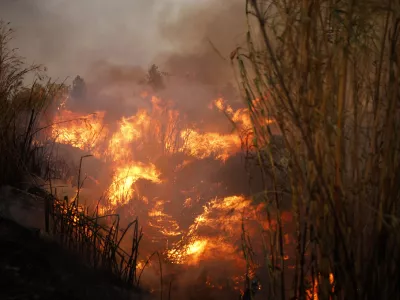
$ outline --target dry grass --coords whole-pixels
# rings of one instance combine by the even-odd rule
[[[76,194],[72,201],[67,198],[60,200],[57,194],[57,187],[52,187],[52,181],[49,179],[50,189],[51,193],[45,196],[46,209],[45,216],[46,231],[52,235],[63,247],[71,250],[76,254],[78,254],[87,265],[112,277],[116,280],[124,283],[128,286],[138,288],[140,280],[140,275],[137,271],[139,250],[139,245],[143,235],[136,218],[125,227],[121,229],[119,214],[103,214],[99,213],[100,198],[92,213],[88,212],[90,208],[80,202],[80,192],[86,178],[81,178],[82,165],[84,159],[93,155],[86,155],[81,157],[79,165],[78,176],[78,185]],[[122,241],[131,243],[130,251],[128,253],[122,246]]]
[[[24,181],[31,177],[38,177],[50,183],[50,191],[54,190],[50,181],[59,173],[65,173],[66,166],[61,165],[53,155],[54,141],[49,140],[45,131],[53,126],[51,112],[54,106],[67,91],[66,86],[49,82],[38,84],[37,81],[43,82],[42,76],[42,67],[35,65],[26,67],[25,63],[15,50],[9,48],[13,32],[6,23],[0,22],[0,185],[24,186]],[[136,219],[121,230],[119,215],[112,215],[100,216],[97,208],[94,214],[90,215],[87,209],[82,207],[79,202],[81,184],[80,171],[79,167],[78,185],[78,192],[72,203],[58,199],[56,195],[48,194],[39,188],[39,192],[45,198],[46,208],[46,230],[65,247],[80,255],[88,265],[132,286],[138,286],[140,279],[137,275],[137,264],[139,243],[142,236]],[[133,230],[130,254],[120,248],[120,244],[126,235],[130,235]],[[33,75],[37,80],[30,88],[23,87],[26,75]],[[102,225],[105,218],[111,219],[111,226]]]
[[[116,279],[121,280],[129,285],[138,286],[140,278],[137,273],[138,251],[140,241],[142,237],[142,233],[139,229],[137,219],[130,223],[125,229],[120,228],[120,222],[119,215],[109,215],[99,216],[97,209],[94,215],[89,215],[87,211],[82,207],[78,205],[78,197],[70,204],[66,201],[61,201],[51,197],[52,205],[50,209],[51,220],[51,224],[50,230],[52,234],[64,247],[68,248],[81,257],[85,262],[89,266],[109,274],[114,275]],[[131,249],[129,254],[120,247],[121,242],[130,230],[133,230]],[[107,226],[102,224],[105,218],[112,219],[112,226]]]
[[[44,176],[46,172],[46,161],[49,156],[48,149],[38,142],[41,132],[40,123],[43,119],[51,105],[55,101],[63,86],[54,84],[49,81],[44,84],[39,84],[35,82],[30,88],[24,87],[24,80],[27,75],[33,75],[38,80],[44,80],[41,76],[43,70],[41,66],[35,65],[27,66],[22,57],[19,56],[16,49],[10,49],[10,43],[13,36],[13,32],[5,22],[0,21],[0,154],[0,184],[21,185],[27,175],[33,175]]]
[[[262,1],[248,0],[246,6],[249,28],[247,49],[238,49],[230,56],[237,61],[241,79],[241,87],[251,112],[255,135],[254,143],[258,152],[257,158],[265,176],[273,181],[272,191],[265,192],[265,201],[279,212],[274,216],[278,224],[270,231],[267,266],[270,271],[268,291],[272,299],[308,299],[314,293],[321,299],[400,299],[400,253],[399,243],[400,239],[399,220],[400,177],[399,48],[399,29],[400,16],[397,3],[391,0],[377,1],[358,1],[306,0],[300,1],[266,0]],[[291,274],[283,258],[285,250],[280,214],[282,199],[278,176],[283,171],[288,175],[292,202],[292,213],[296,222],[295,270]],[[273,156],[268,142],[273,136],[270,127],[262,124],[262,120],[271,116],[275,119],[285,143],[285,149],[278,160]],[[251,100],[259,98],[258,105]],[[330,279],[330,273],[335,278],[333,283]]]

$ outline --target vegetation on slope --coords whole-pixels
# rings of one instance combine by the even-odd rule
[[[45,191],[44,182],[50,185],[50,191],[54,192],[51,180],[58,179],[60,166],[54,159],[53,152],[55,142],[46,135],[47,129],[51,128],[54,111],[68,91],[68,87],[45,80],[44,68],[37,65],[27,66],[16,50],[9,47],[14,33],[5,22],[0,22],[0,187],[11,186],[24,197],[33,197],[34,209],[39,210],[44,208],[45,228],[40,228],[61,244],[64,250],[70,250],[75,256],[70,255],[55,245],[46,243],[26,229],[10,221],[12,217],[4,207],[10,204],[3,202],[0,211],[0,274],[2,279],[7,278],[7,286],[2,291],[2,295],[11,299],[88,299],[88,294],[97,299],[114,299],[123,295],[113,289],[116,285],[128,287],[138,286],[139,281],[136,271],[138,248],[141,234],[136,220],[123,230],[119,226],[119,216],[99,216],[97,210],[92,216],[79,205],[79,193],[82,183],[78,183],[78,192],[72,202],[58,199]],[[133,230],[131,254],[127,254],[118,246],[131,226]],[[24,84],[27,76],[33,76],[35,81],[28,89]],[[114,220],[111,226],[101,225],[101,220],[107,217]],[[101,278],[88,270],[88,266],[96,269],[97,273],[106,274]],[[2,188],[0,198],[7,197]],[[82,271],[81,277],[76,275]],[[17,197],[17,193],[10,196]]]
[[[42,144],[38,143],[38,137],[42,132],[42,121],[49,118],[51,104],[56,101],[64,86],[44,81],[44,68],[38,65],[26,65],[22,57],[18,56],[17,49],[10,48],[10,42],[13,36],[13,31],[8,25],[0,20],[0,154],[0,185],[8,184],[22,186],[28,175],[45,177],[49,173],[47,161],[49,157],[48,149]],[[27,75],[35,77],[35,81],[29,89],[23,84]]]

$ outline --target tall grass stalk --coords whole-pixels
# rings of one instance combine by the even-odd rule
[[[400,235],[399,220],[400,176],[399,45],[400,13],[397,2],[391,0],[377,1],[346,0],[342,1],[320,0],[287,1],[281,0],[246,0],[246,11],[248,21],[247,48],[236,50],[230,57],[236,61],[241,79],[240,84],[251,114],[254,134],[253,144],[257,150],[257,159],[266,178],[271,181],[270,190],[265,192],[264,199],[276,212],[277,226],[270,229],[270,249],[268,265],[270,283],[269,294],[274,299],[306,299],[317,295],[319,299],[400,299]],[[287,253],[292,258],[293,266],[285,265],[283,254],[289,249],[284,245],[281,213],[283,200],[278,175],[283,172],[288,176],[287,186],[291,193],[291,209],[296,225],[296,232],[292,233],[296,241],[295,253]],[[280,135],[286,144],[278,159],[272,153],[273,140]],[[271,117],[276,122],[266,126],[264,120]]]
[[[81,180],[81,172],[82,160],[90,155],[83,156],[80,161],[78,179],[78,192],[73,202],[68,204],[68,199],[60,200],[52,194],[53,190],[52,183],[53,176],[63,172],[62,168],[52,155],[53,147],[48,147],[45,134],[52,125],[52,109],[59,96],[65,96],[68,87],[48,81],[43,83],[43,77],[42,67],[37,65],[27,66],[15,49],[10,48],[10,43],[14,33],[7,23],[0,21],[0,185],[24,186],[24,181],[33,175],[49,182],[51,192],[47,194],[42,189],[39,194],[45,197],[45,232],[50,233],[64,245],[80,255],[88,265],[115,275],[119,279],[130,285],[139,286],[139,280],[136,270],[138,259],[138,249],[142,234],[137,221],[130,222],[125,229],[121,229],[118,215],[99,216],[98,205],[93,215],[90,215],[88,209],[80,205],[79,201],[81,188],[85,179]],[[128,231],[132,231],[132,245],[129,253],[123,250],[120,245]],[[36,80],[30,88],[23,86],[27,76],[33,74]],[[104,218],[112,218],[112,226],[101,225]]]
[[[48,150],[39,140],[41,122],[64,85],[58,85],[48,81],[43,83],[43,68],[38,65],[27,65],[22,57],[18,55],[17,50],[10,47],[14,32],[7,23],[0,20],[0,154],[0,184],[21,185],[28,175],[46,176],[45,168],[49,155]],[[27,75],[33,75],[37,79],[31,87],[25,87],[24,82]]]
[[[120,218],[118,214],[110,215],[99,215],[97,208],[92,215],[80,205],[77,198],[72,202],[58,200],[54,195],[49,195],[52,205],[50,214],[51,216],[51,229],[53,237],[61,243],[64,247],[68,248],[80,256],[84,260],[86,264],[98,270],[112,274],[118,279],[130,285],[138,287],[140,278],[137,275],[137,271],[139,244],[142,237],[142,232],[139,228],[137,219],[133,220],[124,229],[120,228]],[[121,246],[121,242],[127,235],[130,230],[132,233],[132,243],[130,251],[126,252]],[[111,226],[102,225],[102,219],[112,219]]]

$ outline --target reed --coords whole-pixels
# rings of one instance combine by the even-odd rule
[[[98,207],[91,214],[87,207],[82,206],[79,202],[81,188],[85,179],[81,180],[81,170],[83,159],[89,156],[82,157],[80,161],[78,179],[78,192],[70,204],[67,199],[61,200],[57,198],[56,188],[52,187],[52,179],[59,178],[69,172],[68,168],[63,161],[53,156],[55,141],[50,139],[46,132],[53,126],[52,117],[54,106],[68,91],[68,87],[63,84],[56,84],[50,81],[44,81],[44,69],[38,65],[26,66],[23,58],[19,56],[16,49],[9,48],[14,32],[8,25],[0,20],[0,185],[24,186],[26,180],[32,185],[32,178],[38,178],[49,183],[51,193],[46,192],[41,188],[30,188],[45,199],[45,230],[49,233],[64,246],[79,255],[86,264],[109,275],[113,276],[118,280],[136,288],[139,284],[139,279],[137,275],[138,251],[139,245],[142,235],[137,219],[128,224],[123,230],[120,225],[120,219],[118,215],[100,215]],[[132,236],[130,251],[123,250],[120,246],[121,242],[128,234]],[[27,75],[35,77],[34,83],[29,87],[24,86]],[[102,225],[104,219],[110,219],[110,226]]]
[[[8,184],[16,186],[23,185],[27,177],[31,175],[42,177],[46,177],[46,169],[50,148],[40,139],[42,132],[41,123],[51,112],[52,105],[56,100],[64,86],[49,81],[44,81],[44,68],[39,65],[27,65],[16,49],[11,48],[10,44],[14,33],[7,23],[0,20],[0,154],[0,185]],[[34,82],[30,87],[25,85],[27,75],[34,77]]]
[[[78,197],[68,204],[68,199],[60,200],[49,193],[50,200],[52,204],[49,212],[51,221],[50,232],[53,237],[64,247],[79,255],[88,266],[105,273],[111,275],[130,286],[138,287],[140,278],[137,272],[138,257],[140,240],[142,239],[142,232],[136,219],[129,223],[125,228],[121,228],[119,215],[115,214],[101,215],[99,213],[98,206],[91,215],[88,209],[80,205]],[[121,247],[121,241],[129,236],[131,240],[130,252]],[[104,218],[109,220],[103,223]]]
[[[269,282],[267,289],[272,299],[400,299],[400,253],[399,245],[400,151],[399,70],[399,31],[400,15],[396,1],[320,0],[286,1],[281,0],[246,0],[246,11],[248,22],[247,47],[235,49],[231,57],[240,78],[239,83],[251,115],[254,134],[252,144],[257,153],[255,157],[262,170],[265,181],[272,182],[262,197],[272,212],[271,218],[276,219],[276,226],[270,227],[266,249],[266,264]],[[290,209],[295,221],[296,231],[290,233],[296,241],[295,253],[290,253],[283,241],[284,234],[281,217],[284,194],[290,192],[291,204]],[[284,144],[275,156],[273,149],[277,138],[283,139]],[[286,253],[291,256],[294,265],[290,266],[283,258]],[[282,187],[281,175],[287,176],[286,186]],[[269,118],[275,120],[271,125],[264,121]]]

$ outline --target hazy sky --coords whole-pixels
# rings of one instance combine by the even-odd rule
[[[225,47],[224,41],[230,41],[225,53],[231,48],[238,32],[233,29],[238,21],[238,14],[242,15],[244,0],[51,0],[0,0],[0,18],[11,23],[12,28],[16,31],[13,45],[20,48],[20,52],[28,61],[43,64],[48,68],[49,75],[60,79],[78,74],[85,75],[91,70],[90,66],[99,61],[104,61],[114,64],[147,66],[158,57],[170,53],[188,55],[188,52],[200,52],[200,48],[204,46],[204,37],[211,37],[218,47]]]
[[[0,0],[0,18],[10,23],[16,31],[14,43],[28,60],[43,63],[49,68],[49,72],[60,77],[85,71],[89,63],[98,60],[105,60],[115,63],[126,63],[140,65],[147,65],[159,53],[171,48],[171,43],[160,34],[160,23],[174,22],[180,11],[192,5],[207,2],[202,0],[62,0]]]

